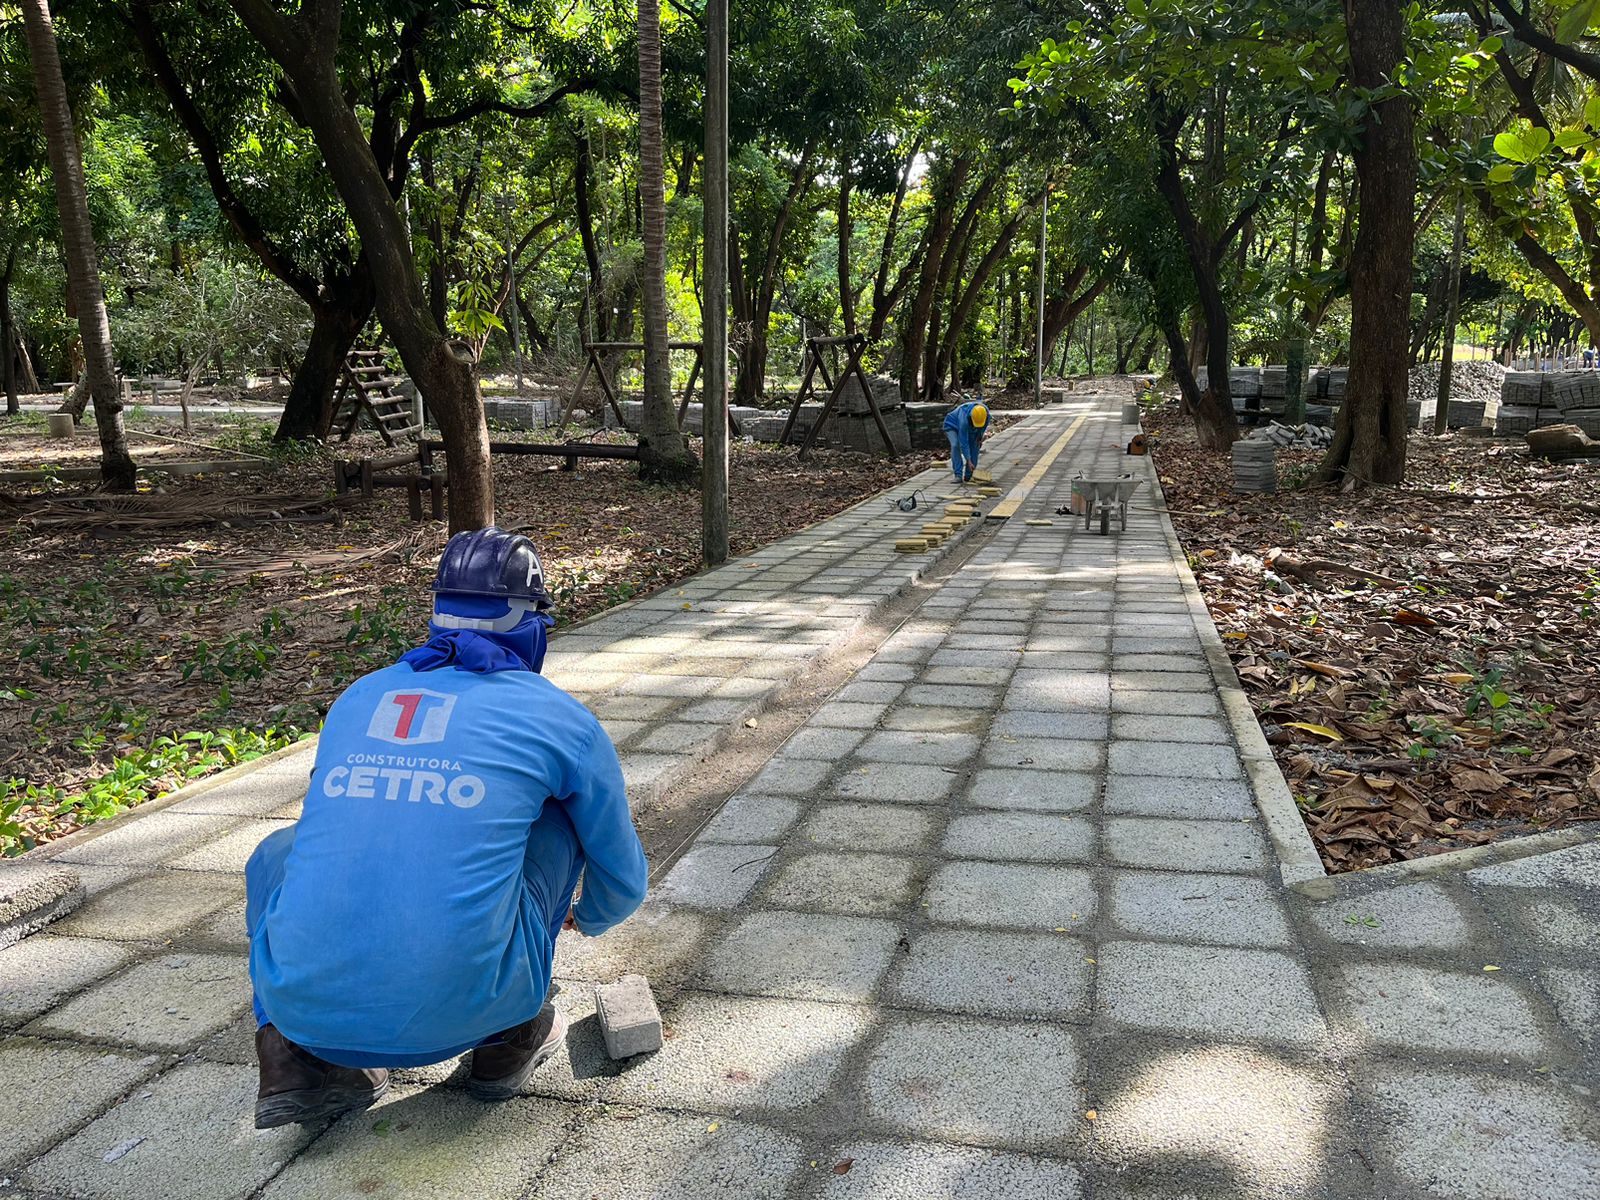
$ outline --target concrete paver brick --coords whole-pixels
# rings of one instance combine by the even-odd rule
[[[901,931],[894,923],[882,919],[787,912],[761,912],[750,915],[729,930],[710,950],[700,982],[712,989],[788,998],[861,1002],[871,999],[895,952]]]
[[[782,754],[786,760],[815,760],[833,762],[851,753],[865,737],[867,727],[859,728],[805,728],[795,733],[783,747]]]
[[[697,908],[724,909],[737,906],[759,881],[776,850],[773,845],[751,844],[707,844],[694,845],[677,863],[654,892],[656,900],[670,905],[679,904]]]
[[[1568,1029],[1589,1045],[1600,1045],[1600,970],[1565,967],[1548,967],[1538,973],[1540,978],[1555,1004],[1556,1010]]]
[[[1219,717],[1117,713],[1112,717],[1112,736],[1120,740],[1133,740],[1227,744],[1232,741],[1232,731],[1227,721]]]
[[[854,751],[860,758],[868,760],[912,764],[956,765],[976,755],[979,744],[978,736],[970,733],[891,731],[871,733]]]
[[[1108,736],[1109,716],[1104,711],[1063,713],[1049,712],[1003,711],[994,720],[991,728],[993,735],[1003,742],[1007,737],[1103,741]]]
[[[1518,887],[1570,886],[1600,890],[1600,841],[1583,844],[1467,871],[1467,877],[1475,884]]]
[[[589,1119],[544,1172],[532,1194],[534,1200],[720,1200],[784,1195],[788,1181],[806,1165],[805,1148],[796,1138],[762,1126],[734,1121],[707,1122],[703,1117],[645,1112]]]
[[[979,930],[934,930],[914,939],[907,959],[887,990],[891,996],[909,1006],[976,1015],[1045,1017],[1066,1020],[1087,1015],[1092,952],[1081,941],[1051,932],[1043,934],[1001,933]]]
[[[1095,827],[1084,817],[1021,811],[996,811],[955,816],[948,824],[940,852],[954,858],[1052,862],[1083,862],[1093,858],[1096,841]]]
[[[1222,709],[1218,696],[1209,692],[1114,689],[1111,704],[1112,712],[1143,715],[1204,716],[1221,715]]]
[[[1031,768],[1006,768],[984,767],[974,773],[968,796],[973,805],[990,808],[1062,812],[1080,811],[1093,804],[1099,793],[1099,776],[1087,773],[1050,771]]]
[[[1215,696],[1215,681],[1208,671],[1158,671],[1121,669],[1113,672],[1113,689],[1137,692],[1149,692],[1159,690],[1201,692]]]
[[[1402,962],[1370,960],[1330,970],[1325,990],[1333,1025],[1349,1043],[1384,1046],[1409,1052],[1432,1050],[1459,1059],[1487,1058],[1498,1062],[1508,1056],[1543,1062],[1554,1049],[1536,1009],[1514,983],[1480,969],[1455,971]]]
[[[1387,1191],[1466,1197],[1515,1197],[1519,1200],[1563,1200],[1600,1193],[1600,1120],[1592,1103],[1556,1080],[1469,1074],[1382,1063],[1364,1072],[1358,1084],[1369,1099],[1365,1110],[1392,1178],[1374,1181]]]
[[[1116,774],[1169,776],[1181,778],[1236,779],[1243,776],[1237,752],[1230,745],[1209,745],[1175,741],[1113,741],[1109,749],[1109,769]]]
[[[783,908],[853,914],[891,913],[904,909],[913,899],[919,882],[917,865],[913,860],[879,854],[837,851],[821,851],[799,855],[771,872],[759,895],[764,904]]]
[[[219,837],[205,842],[177,858],[171,859],[167,865],[174,869],[222,872],[242,872],[250,856],[265,837],[279,829],[288,827],[293,822],[282,820],[248,820]]]
[[[852,1142],[830,1150],[819,1163],[823,1168],[847,1161],[852,1165],[848,1171],[820,1170],[805,1194],[818,1200],[929,1200],[933,1198],[981,1197],[985,1200],[1082,1200],[1082,1177],[1076,1165],[1066,1161],[925,1142]]]
[[[1293,958],[1277,951],[1121,941],[1102,946],[1098,955],[1097,1008],[1112,1024],[1186,1035],[1226,1039],[1242,1038],[1307,1045],[1322,1043],[1327,1034],[1306,969]]]
[[[159,870],[111,888],[90,899],[81,909],[57,925],[53,932],[122,941],[163,941],[243,895],[243,877],[219,873]]]
[[[659,1049],[663,1042],[661,1017],[648,982],[643,975],[631,973],[624,975],[615,982],[596,985],[594,989],[595,1007],[608,1056],[616,1061]]]
[[[1081,1059],[1076,1036],[1069,1030],[1046,1024],[1009,1024],[957,1018],[915,1017],[892,1021],[867,1064],[864,1081],[864,1100],[872,1118],[912,1136],[1007,1148],[1036,1148],[1061,1141],[1081,1123]]]
[[[1333,941],[1383,951],[1407,949],[1435,950],[1454,949],[1466,944],[1475,933],[1460,904],[1448,892],[1434,883],[1418,883],[1368,892],[1308,907],[1311,924],[1325,937]]]
[[[884,682],[868,682],[849,683],[836,692],[835,699],[845,702],[892,702],[899,698],[905,688],[903,684]]]
[[[145,1057],[59,1042],[18,1037],[0,1041],[0,1126],[0,1170],[17,1167],[48,1149],[64,1134],[105,1106],[157,1068],[155,1056]]]
[[[80,875],[70,866],[44,861],[0,862],[0,950],[8,947],[79,907],[88,894]]]
[[[1244,780],[1205,780],[1155,776],[1112,774],[1107,777],[1103,804],[1105,812],[1157,817],[1183,817],[1222,820],[1244,820],[1255,816],[1257,812],[1249,786]]]
[[[200,815],[167,810],[143,815],[139,820],[114,823],[102,832],[55,856],[56,861],[67,863],[96,863],[132,867],[153,865],[175,857],[188,849],[220,836],[239,823],[237,818],[218,815]]]
[[[1588,897],[1587,908],[1575,897],[1552,896],[1535,899],[1526,899],[1514,906],[1515,924],[1525,930],[1528,938],[1551,949],[1581,952],[1584,958],[1591,959],[1595,948],[1600,945],[1600,921],[1598,897]]]
[[[926,915],[933,921],[950,924],[993,926],[1036,931],[1069,930],[1094,917],[1097,901],[1091,873],[1079,868],[977,861],[958,861],[945,864],[934,873],[925,890]]]
[[[877,763],[862,763],[853,759],[847,761],[845,769],[829,788],[829,794],[843,799],[928,804],[940,804],[947,798],[959,778],[952,770],[936,766]]]
[[[123,966],[133,954],[130,948],[119,943],[36,934],[0,953],[0,1029],[18,1026],[46,1011],[58,1001]]]
[[[1103,672],[1069,672],[1018,670],[1004,695],[1003,708],[1031,712],[1105,712],[1110,700],[1110,678]]]
[[[817,727],[830,727],[860,731],[872,727],[889,707],[887,703],[855,703],[832,701],[819,708],[809,720]]]
[[[832,769],[831,761],[798,759],[780,755],[760,770],[742,790],[748,793],[809,796],[815,793]]]
[[[926,844],[934,829],[934,814],[927,809],[904,805],[836,803],[817,806],[798,832],[801,840],[819,845],[866,851],[916,851]]]
[[[155,1049],[180,1049],[221,1030],[250,1000],[247,966],[239,956],[179,953],[139,963],[122,974],[91,988],[27,1026],[29,1034],[63,1036]]]
[[[846,1057],[873,1024],[869,1011],[853,1006],[802,1001],[689,993],[664,1011],[667,1038],[661,1052],[632,1064],[611,1086],[619,1102],[709,1109],[715,1111],[788,1110],[811,1104],[825,1093]]]
[[[957,685],[1002,686],[1008,683],[1013,673],[1012,669],[1004,667],[956,666],[939,666],[926,668],[919,677],[922,682],[929,685]]]
[[[891,731],[929,733],[976,734],[985,729],[989,721],[989,713],[984,709],[940,706],[899,705],[889,711],[879,722],[880,728]]]
[[[1262,836],[1251,821],[1187,820],[1119,816],[1106,819],[1103,839],[1108,860],[1134,867],[1242,872],[1258,871],[1267,863],[1267,852]]]
[[[982,760],[985,765],[1004,768],[1025,768],[1050,771],[1095,772],[1104,765],[1104,751],[1099,743],[1085,739],[1014,738],[1003,735],[997,740],[991,740],[985,745]]]
[[[187,1200],[225,1200],[258,1190],[315,1137],[315,1131],[293,1126],[258,1132],[252,1125],[257,1073],[246,1067],[191,1061],[158,1078],[28,1168],[23,1177],[29,1185],[71,1193],[87,1193],[106,1200],[147,1200],[151,1197],[183,1197]]]
[[[1273,887],[1259,879],[1221,874],[1127,871],[1111,874],[1107,898],[1110,918],[1123,930],[1141,937],[1224,945],[1280,947],[1293,943],[1289,923]]]
[[[790,797],[740,794],[730,798],[701,835],[701,840],[708,842],[751,843],[775,842],[792,826],[802,810],[800,802]]]
[[[1113,656],[1113,669],[1118,672],[1191,672],[1205,669],[1205,662],[1195,642],[1196,652],[1192,655],[1172,653],[1120,653]]]

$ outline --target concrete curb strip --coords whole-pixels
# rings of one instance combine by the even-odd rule
[[[40,861],[14,861],[0,864],[0,951],[76,909],[85,900],[86,890],[76,871]]]

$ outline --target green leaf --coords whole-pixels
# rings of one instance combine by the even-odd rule
[[[1566,129],[1557,134],[1554,139],[1554,146],[1564,150],[1572,149],[1590,141],[1589,135],[1582,130],[1574,129]]]
[[[1557,25],[1555,35],[1558,41],[1565,43],[1571,43],[1584,34],[1593,20],[1600,5],[1600,0],[1578,0],[1563,16]]]
[[[1516,171],[1516,167],[1512,163],[1498,163],[1489,169],[1486,176],[1491,183],[1507,183],[1511,182]]]
[[[1591,128],[1600,128],[1600,95],[1590,96],[1585,104],[1583,112],[1583,122]]]
[[[1531,163],[1541,155],[1551,142],[1551,134],[1547,129],[1529,126],[1522,130],[1513,130],[1496,135],[1494,142],[1495,150],[1505,159],[1519,163]]]

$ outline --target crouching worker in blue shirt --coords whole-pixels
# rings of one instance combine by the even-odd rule
[[[956,483],[970,482],[978,463],[982,442],[989,424],[989,412],[982,402],[967,402],[952,410],[945,418],[943,424],[951,450],[951,464]]]
[[[347,688],[328,712],[300,821],[264,840],[247,865],[247,913],[260,1071],[256,1127],[320,1121],[374,1104],[388,1089],[388,1068],[433,1064],[472,1050],[470,1090],[482,1099],[508,1099],[563,1042],[567,1023],[548,1000],[555,940],[565,926],[596,937],[631,915],[644,898],[648,867],[631,819],[617,753],[594,715],[540,675],[550,618],[540,562],[529,539],[493,528],[453,536],[438,567],[429,642]],[[582,899],[570,907],[581,873]]]

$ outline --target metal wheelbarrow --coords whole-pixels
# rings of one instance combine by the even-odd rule
[[[1109,534],[1112,510],[1117,511],[1121,530],[1126,531],[1128,510],[1133,495],[1143,481],[1130,474],[1124,474],[1110,479],[1088,479],[1081,476],[1072,479],[1073,510],[1085,516],[1085,530],[1091,530],[1098,517],[1100,535]]]

